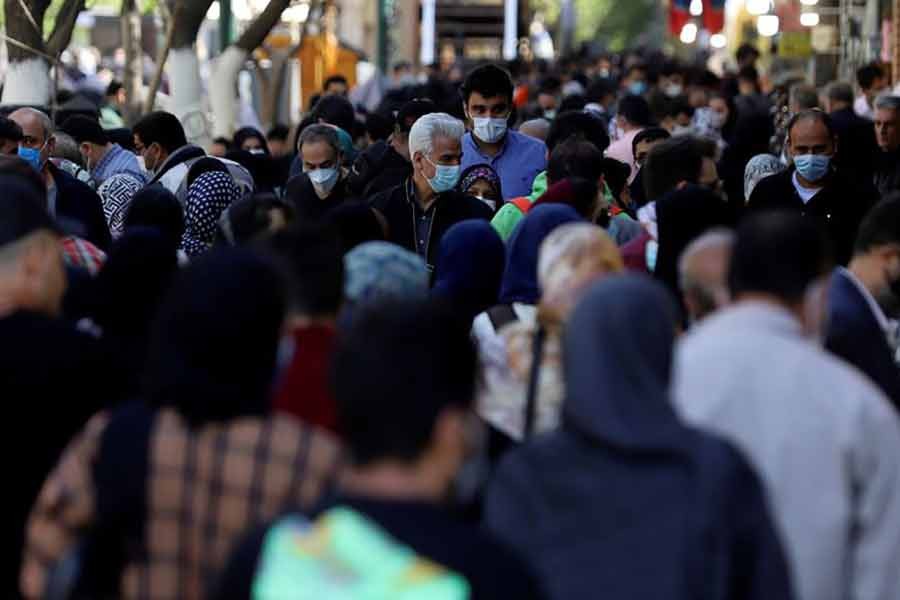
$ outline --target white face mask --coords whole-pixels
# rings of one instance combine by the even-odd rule
[[[672,131],[672,136],[689,135],[693,133],[693,130],[691,126],[675,125]]]
[[[723,128],[726,121],[726,117],[725,113],[715,111],[711,111],[709,121],[711,126],[716,129],[720,130]]]
[[[337,168],[334,167],[330,168],[321,168],[306,172],[318,197],[322,199],[326,198],[331,192],[337,183],[339,173]]]
[[[475,197],[489,207],[491,210],[496,211],[496,205],[497,205],[496,201],[482,197],[483,196],[475,196]]]
[[[673,83],[669,84],[665,87],[665,94],[670,97],[676,97],[681,95],[683,91],[682,85]]]
[[[487,143],[495,143],[501,140],[506,133],[508,125],[506,118],[498,118],[476,117],[472,119],[474,127],[473,127],[475,136]]]

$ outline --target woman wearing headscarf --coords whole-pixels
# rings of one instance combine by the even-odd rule
[[[176,196],[161,184],[157,183],[145,186],[134,195],[124,221],[124,231],[137,227],[152,227],[158,229],[165,237],[173,242],[175,246],[179,246],[184,232],[184,211]]]
[[[500,335],[505,346],[506,368],[485,368],[485,383],[479,401],[479,413],[494,430],[509,440],[520,442],[531,435],[557,428],[564,391],[561,369],[560,349],[562,333],[571,312],[582,295],[594,281],[623,270],[622,260],[615,242],[599,227],[585,223],[569,223],[556,228],[541,244],[538,266],[538,276],[541,292],[536,321],[531,323],[517,322],[504,327]],[[496,451],[507,446],[500,439]]]
[[[267,141],[262,132],[252,127],[243,127],[235,132],[233,142],[234,147],[238,150],[245,151],[254,154],[262,154],[269,155],[270,152]]]
[[[748,201],[757,184],[763,179],[767,177],[784,171],[787,167],[775,156],[771,154],[760,154],[752,158],[747,164],[744,174],[744,198]]]
[[[44,486],[30,520],[22,579],[24,596],[42,598],[54,565],[77,555],[82,562],[74,597],[200,599],[224,563],[232,546],[253,528],[275,517],[282,507],[296,502],[309,510],[338,471],[339,449],[333,437],[290,417],[270,413],[270,397],[286,306],[284,287],[274,268],[247,250],[228,248],[201,257],[180,276],[165,300],[153,333],[141,400],[96,416],[70,446]]]
[[[230,174],[219,171],[202,172],[189,186],[185,208],[185,229],[182,237],[181,248],[189,257],[193,258],[207,252],[212,246],[215,240],[219,220],[223,212],[240,199],[241,195]]]
[[[500,177],[490,165],[484,164],[477,164],[469,167],[461,173],[458,187],[459,191],[476,197],[492,209],[496,215],[502,205],[503,199]]]
[[[741,455],[726,442],[681,425],[670,403],[670,379],[675,327],[674,310],[664,291],[650,280],[636,276],[619,276],[595,284],[570,317],[563,345],[566,394],[560,429],[531,441],[509,453],[498,469],[488,491],[485,516],[488,529],[524,556],[544,581],[550,600],[607,596],[611,598],[664,598],[668,600],[747,599],[791,599],[792,593],[784,556],[768,513],[761,483]]]
[[[104,212],[111,235],[114,240],[122,236],[124,229],[124,221],[133,198],[145,184],[127,173],[120,173],[107,178],[98,188],[97,193],[101,200]]]
[[[469,220],[458,223],[450,228],[441,240],[432,295],[447,302],[466,323],[471,323],[477,315],[495,305],[498,299],[505,263],[506,249],[501,239],[488,221]]]

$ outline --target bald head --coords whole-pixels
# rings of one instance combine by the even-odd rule
[[[26,107],[18,109],[9,115],[9,119],[15,122],[22,130],[23,136],[21,147],[29,148],[40,152],[40,165],[45,165],[55,149],[54,129],[52,120],[44,113],[38,110]]]
[[[726,229],[714,229],[699,237],[686,248],[679,261],[680,286],[691,322],[696,322],[711,314],[726,305],[730,300],[727,280],[732,250],[735,239],[734,233]]]
[[[542,141],[546,141],[550,128],[550,122],[544,119],[534,119],[525,122],[520,126],[519,131],[522,134]]]

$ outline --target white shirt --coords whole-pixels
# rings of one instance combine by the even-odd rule
[[[709,317],[683,339],[677,350],[675,376],[675,404],[684,420],[730,439],[746,454],[762,477],[794,576],[797,598],[804,600],[897,600],[900,594],[900,422],[882,393],[858,372],[804,338],[799,321],[789,312],[770,304],[744,302]]]
[[[853,106],[854,110],[858,116],[871,120],[874,120],[874,110],[869,104],[865,95],[860,95],[855,101]]]
[[[656,202],[654,200],[637,210],[637,217],[639,222],[651,236],[654,240],[658,240],[658,228],[656,208]]]
[[[795,170],[792,180],[794,186],[798,194],[805,205],[817,194],[821,191],[822,187],[814,188],[806,188],[801,185],[798,178],[797,172]]]

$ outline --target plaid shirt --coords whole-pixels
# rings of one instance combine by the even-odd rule
[[[102,268],[106,260],[106,254],[91,243],[83,239],[72,236],[68,236],[61,239],[61,247],[64,261],[67,266],[81,268],[87,270],[91,276],[96,276]]]
[[[290,505],[311,509],[339,471],[340,451],[335,439],[322,430],[313,429],[289,417],[277,414],[267,418],[248,417],[208,425],[192,432],[175,410],[159,410],[150,435],[149,478],[146,489],[147,509],[144,538],[139,548],[128,557],[121,579],[120,599],[201,599],[227,559],[235,543],[256,526],[272,519]],[[97,459],[102,435],[108,423],[108,415],[96,416],[63,455],[61,461],[45,483],[28,523],[21,584],[25,598],[42,598],[52,568],[71,551],[95,521],[95,491],[91,472]]]

